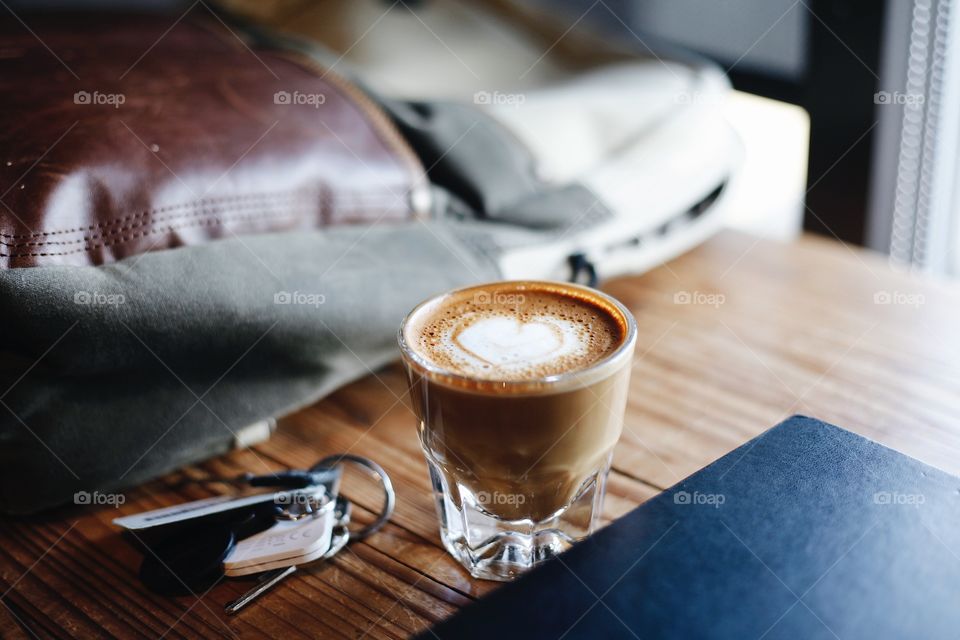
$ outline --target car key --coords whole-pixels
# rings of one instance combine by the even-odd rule
[[[224,576],[260,575],[255,586],[225,608],[228,614],[235,613],[296,571],[296,567],[317,560],[331,558],[352,540],[361,540],[377,531],[389,520],[397,500],[390,478],[376,462],[354,454],[344,453],[327,456],[305,471],[293,470],[262,476],[246,474],[232,478],[205,478],[198,482],[225,482],[259,488],[275,487],[274,492],[228,494],[116,518],[113,523],[122,527],[144,555],[140,575],[145,584],[154,591],[172,596],[204,590]],[[371,523],[349,531],[350,502],[338,493],[344,463],[356,465],[381,484],[384,494],[383,506]],[[299,532],[302,536],[276,545],[265,544],[268,532],[275,542],[284,542],[282,534]]]

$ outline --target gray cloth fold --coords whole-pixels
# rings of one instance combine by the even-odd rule
[[[230,449],[237,431],[254,422],[290,412],[396,358],[395,334],[405,313],[424,298],[451,288],[498,277],[497,267],[465,248],[442,224],[417,222],[398,226],[344,227],[317,232],[238,237],[200,246],[148,253],[103,267],[43,267],[0,271],[0,299],[8,348],[0,360],[0,509],[10,513],[30,512],[68,501],[79,490],[113,491]]]

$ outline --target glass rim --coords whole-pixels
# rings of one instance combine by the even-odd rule
[[[416,305],[404,318],[398,330],[398,342],[403,360],[436,383],[479,394],[511,392],[515,394],[550,392],[585,386],[604,377],[609,372],[613,372],[624,358],[631,359],[637,339],[637,325],[633,314],[616,298],[597,289],[574,283],[544,280],[498,280],[457,288],[432,296]],[[561,292],[573,290],[610,307],[607,311],[621,315],[625,332],[622,342],[610,353],[586,367],[532,379],[495,380],[475,377],[454,372],[430,362],[416,351],[405,338],[405,330],[413,319],[425,308],[451,296],[492,287],[540,287]]]

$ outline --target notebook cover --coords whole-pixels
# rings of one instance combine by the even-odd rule
[[[960,624],[960,479],[847,431],[810,418],[794,416],[669,489],[554,560],[466,608],[420,637],[447,639],[502,638],[722,638],[741,639],[957,638]]]

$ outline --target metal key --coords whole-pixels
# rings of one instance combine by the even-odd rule
[[[264,572],[260,577],[257,584],[237,599],[227,604],[225,610],[227,614],[234,614],[289,576],[296,572],[298,566],[293,565]],[[334,528],[332,532],[330,546],[319,560],[325,560],[332,557],[346,546],[350,538],[348,527],[350,516],[350,502],[338,495],[336,503]]]
[[[224,607],[227,614],[234,614],[249,603],[270,589],[288,576],[292,574],[296,571],[297,567],[293,565],[284,568],[266,572],[262,574],[257,585],[250,589],[239,598],[229,603]]]

